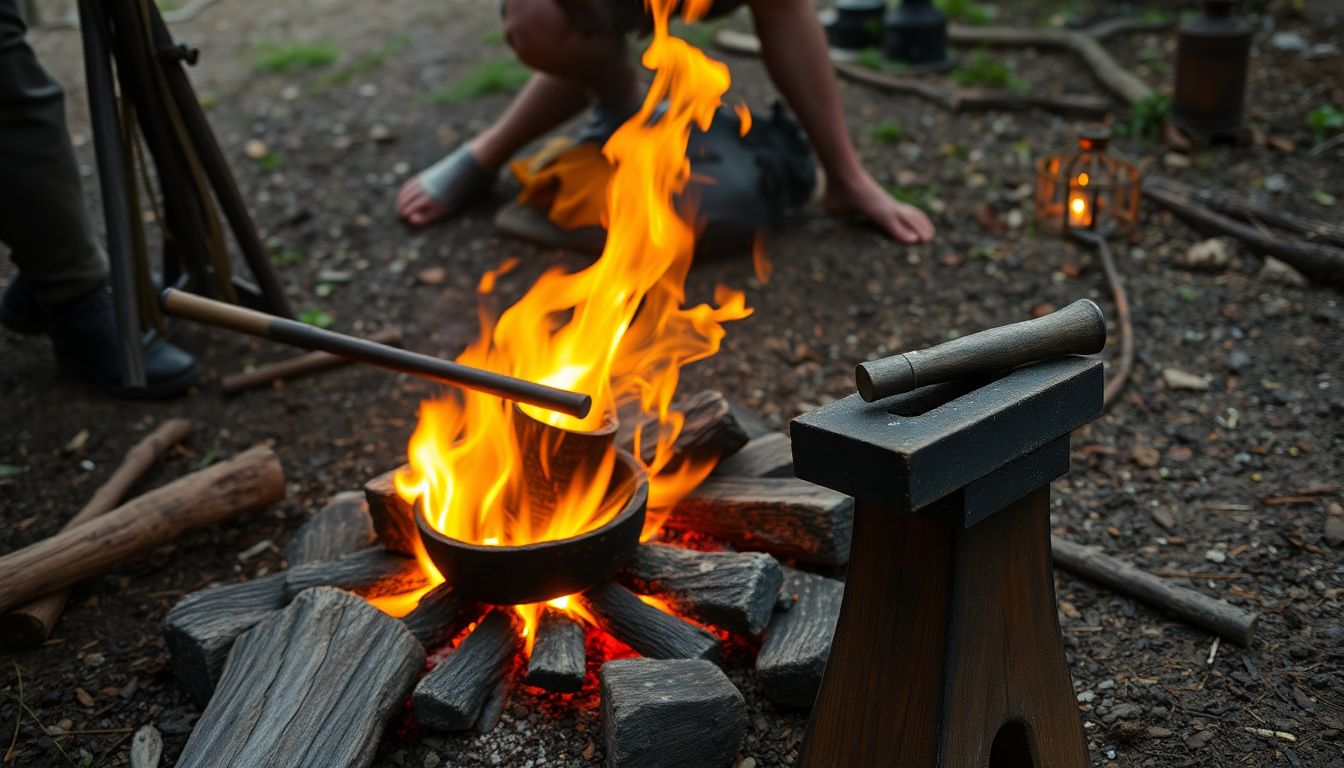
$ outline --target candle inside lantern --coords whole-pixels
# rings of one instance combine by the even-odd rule
[[[1093,215],[1087,196],[1084,191],[1089,182],[1089,175],[1084,172],[1076,176],[1070,190],[1068,202],[1068,221],[1070,226],[1088,228],[1092,227]]]

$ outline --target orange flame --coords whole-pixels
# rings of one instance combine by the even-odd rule
[[[582,419],[469,391],[422,403],[419,422],[409,444],[409,467],[394,478],[399,496],[420,505],[430,525],[449,537],[481,545],[516,545],[571,537],[606,524],[627,501],[604,499],[616,464],[614,448],[573,468],[557,498],[545,498],[528,482],[530,470],[557,479],[551,444],[537,445],[535,421],[553,428],[540,442],[560,443],[566,434],[596,431],[623,413],[656,420],[657,427],[639,430],[648,462],[650,513],[644,534],[652,536],[670,508],[709,474],[713,461],[672,461],[672,447],[682,427],[682,415],[670,409],[682,366],[717,353],[724,333],[723,323],[750,315],[743,293],[719,286],[714,305],[683,306],[695,239],[693,224],[680,217],[672,203],[691,177],[686,151],[692,126],[707,129],[730,83],[727,67],[669,33],[668,20],[678,0],[649,0],[655,31],[641,62],[655,74],[641,109],[614,133],[602,151],[614,169],[606,188],[607,243],[599,260],[581,272],[547,271],[519,301],[495,318],[486,299],[512,262],[484,275],[478,287],[480,336],[457,357],[457,362],[591,395],[593,411]],[[529,647],[541,605],[521,606]],[[704,14],[708,0],[686,0],[682,13],[690,20]],[[435,584],[443,580],[421,550],[420,559]]]

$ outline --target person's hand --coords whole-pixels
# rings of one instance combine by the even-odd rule
[[[827,177],[824,204],[831,213],[861,214],[898,241],[911,244],[931,241],[936,233],[934,226],[925,213],[917,207],[906,204],[895,199],[865,172],[860,171],[849,178],[832,179]]]

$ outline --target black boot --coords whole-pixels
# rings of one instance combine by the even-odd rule
[[[113,397],[129,399],[160,399],[182,394],[199,376],[199,366],[190,354],[162,339],[156,339],[144,349],[146,385],[143,389],[133,389],[122,384],[118,361],[118,342],[112,297],[105,288],[99,287],[68,303],[42,306],[45,324],[62,371],[70,376],[88,380]]]
[[[0,325],[16,333],[31,335],[39,334],[45,332],[45,321],[40,304],[22,274],[17,274],[0,298]]]

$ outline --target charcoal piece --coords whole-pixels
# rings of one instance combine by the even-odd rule
[[[710,477],[675,507],[665,523],[669,528],[699,532],[732,544],[739,549],[763,551],[782,557],[820,565],[843,565],[849,560],[854,506],[853,499],[842,494],[795,478],[770,478]]]
[[[706,630],[648,604],[627,589],[613,582],[605,582],[580,594],[577,598],[598,622],[601,628],[644,656],[657,659],[701,659],[717,661],[722,653],[718,638]]]
[[[331,586],[352,592],[366,598],[371,598],[407,592],[426,586],[428,578],[416,559],[395,553],[380,547],[371,547],[330,561],[303,565],[286,570],[286,592],[291,598],[304,590],[317,586]]]
[[[482,615],[483,611],[478,603],[464,598],[457,593],[445,582],[421,596],[415,609],[400,619],[424,647],[431,649],[438,644],[451,639]]]
[[[776,432],[771,432],[765,435],[754,438],[741,449],[718,464],[713,471],[714,476],[731,477],[793,477],[792,451],[789,439],[786,435]]]
[[[195,592],[186,596],[171,609],[164,620],[163,631],[171,665],[182,687],[201,708],[207,704],[223,671],[229,652],[238,636],[286,605],[285,573],[278,573],[245,582],[221,586]]]
[[[391,551],[414,556],[419,536],[414,520],[412,505],[402,499],[395,490],[394,477],[398,470],[394,469],[365,482],[364,490],[368,510],[379,544]]]
[[[300,527],[287,548],[287,560],[290,567],[335,559],[371,546],[375,543],[375,533],[364,494],[357,492],[343,492],[334,496],[323,509]]]
[[[494,608],[461,642],[457,648],[419,682],[412,696],[412,708],[415,721],[427,727],[445,731],[470,729],[477,723],[483,708],[521,645],[521,636],[517,622],[517,613],[510,608]]]
[[[508,674],[502,675],[484,702],[474,727],[477,732],[483,734],[490,733],[499,723],[508,701],[512,686]]]
[[[299,594],[287,608],[273,614],[237,639],[215,694],[201,716],[179,759],[178,768],[269,768],[275,766],[338,768],[361,768],[371,763],[388,720],[399,710],[424,665],[424,651],[402,624],[356,596],[336,589],[319,587]]]
[[[735,402],[730,402],[730,414],[751,441],[774,431],[758,414]]]
[[[554,692],[574,692],[582,687],[585,675],[586,655],[584,627],[564,612],[547,606],[542,612],[536,630],[536,636],[529,662],[525,683]]]
[[[702,552],[669,545],[647,544],[639,546],[632,557],[617,573],[617,579],[637,592],[656,596],[665,600],[678,612],[739,634],[757,635],[762,631],[770,619],[783,579],[779,564],[770,555],[756,552]]]
[[[733,416],[730,405],[720,392],[706,389],[671,406],[684,415],[684,422],[671,450],[679,457],[720,460],[731,455],[747,444],[749,438]],[[617,429],[616,443],[620,448],[633,452],[635,429],[640,429],[640,452],[642,460],[649,464],[655,457],[657,419],[648,416],[631,424],[624,420]]]
[[[601,669],[602,727],[608,767],[677,768],[684,766],[715,768],[729,765],[739,749],[746,728],[746,709],[743,696],[722,671],[711,662],[700,660],[623,659],[606,662]]]
[[[835,580],[786,568],[784,592],[797,598],[790,610],[776,614],[766,630],[756,661],[756,672],[769,700],[780,706],[810,708],[818,691],[830,651],[845,585]]]

